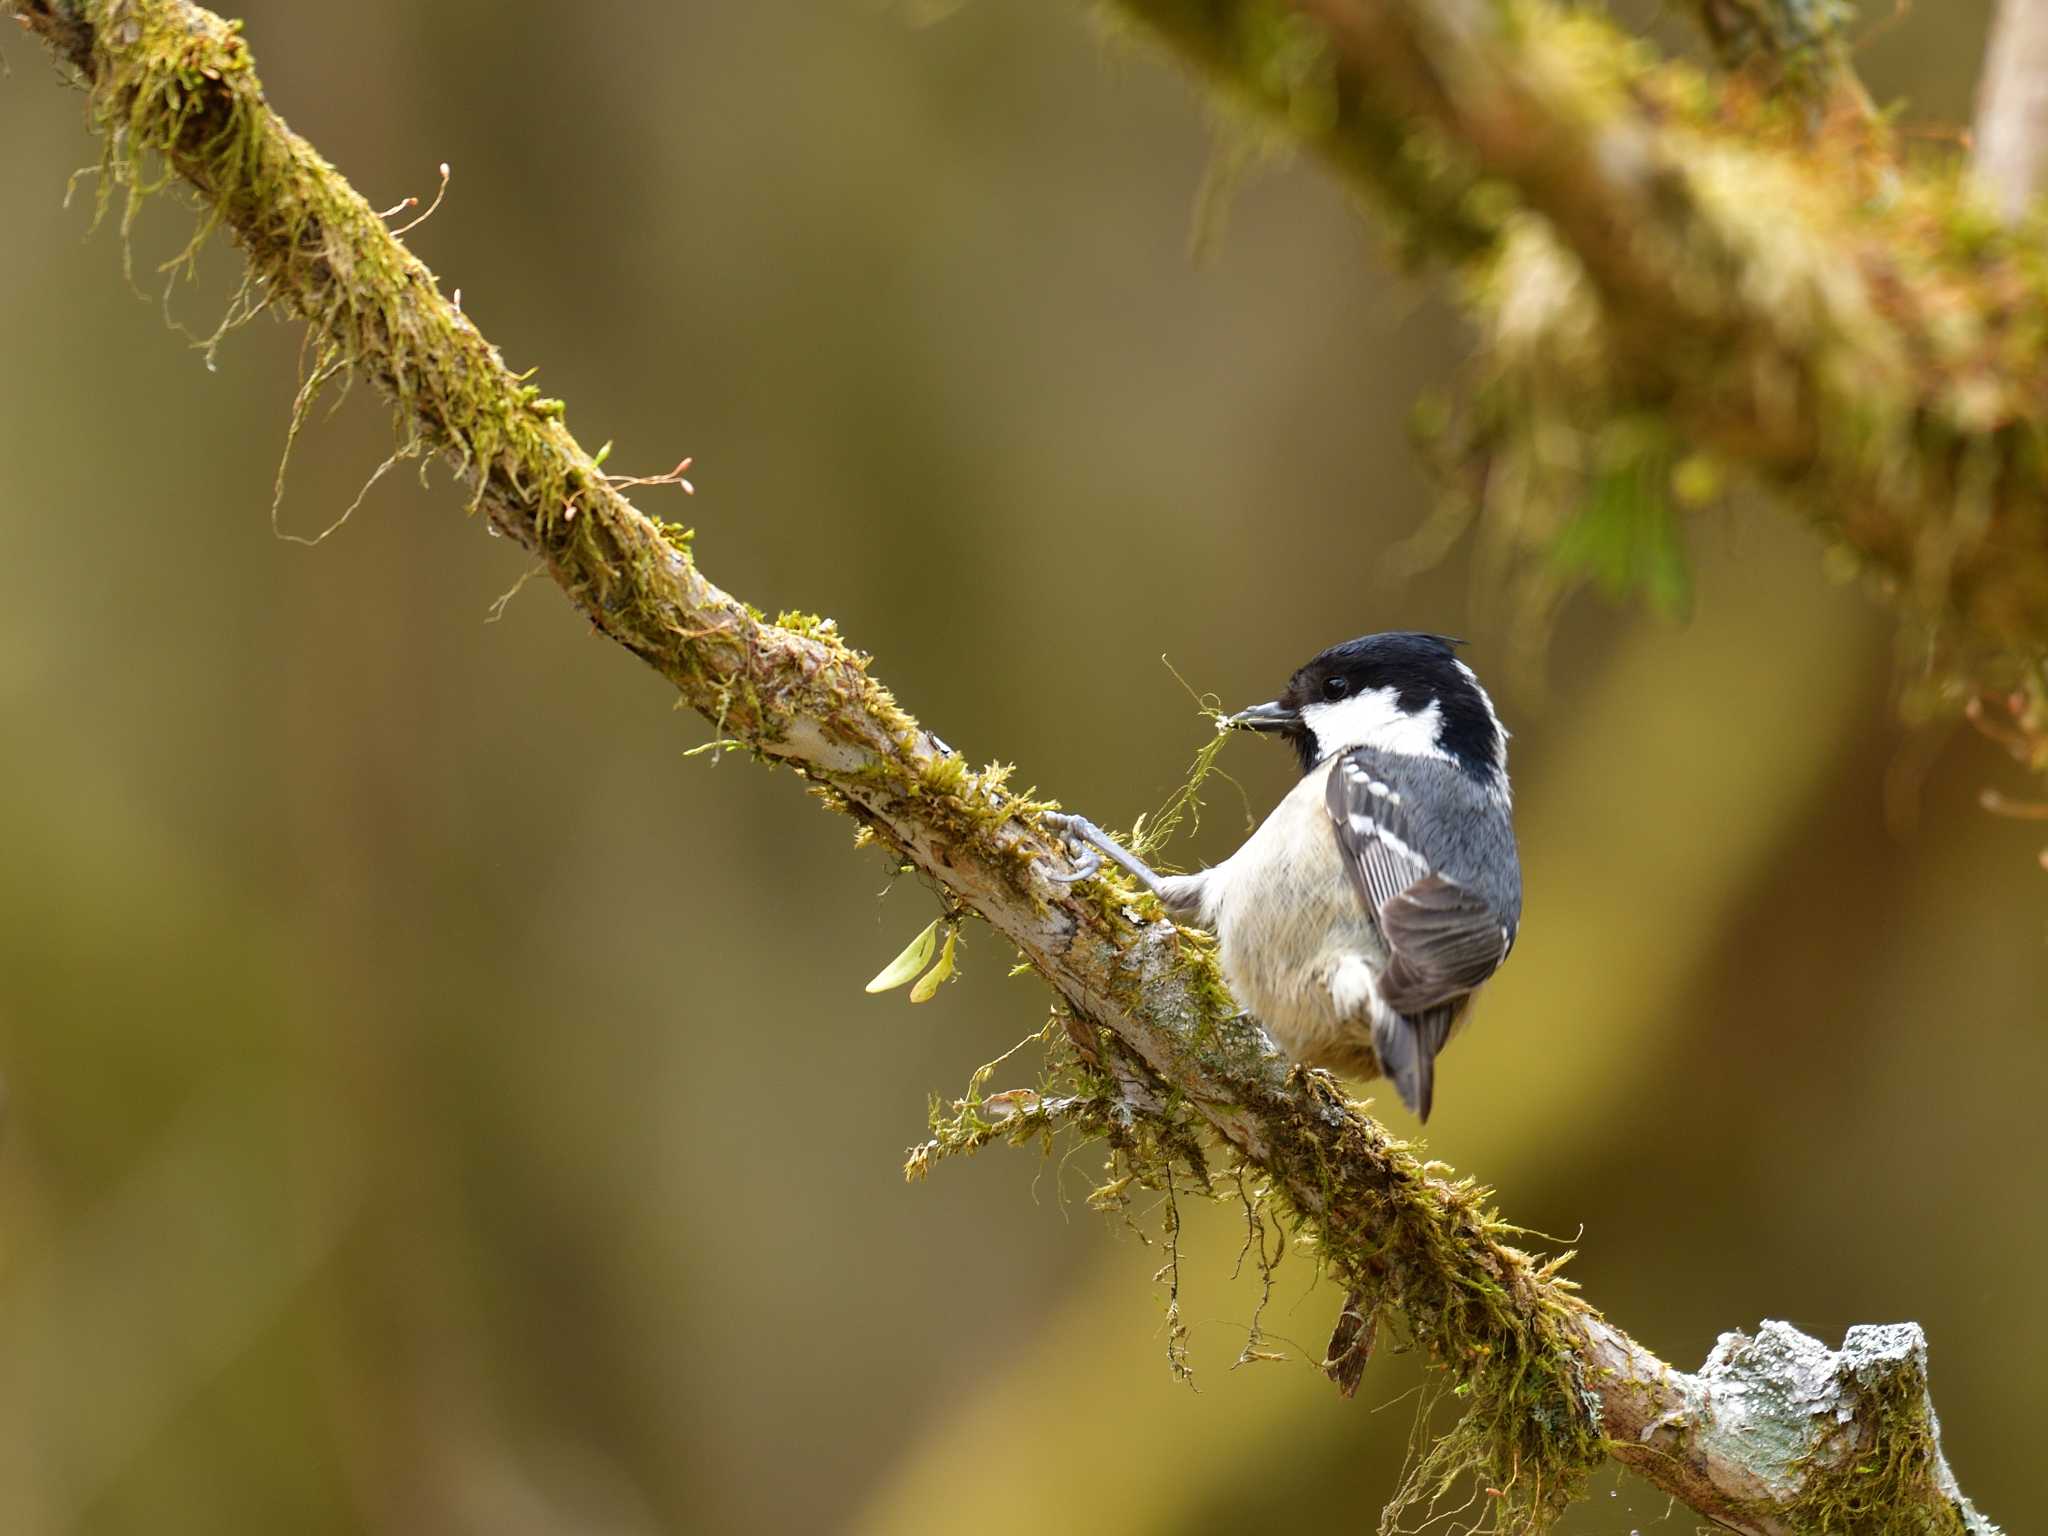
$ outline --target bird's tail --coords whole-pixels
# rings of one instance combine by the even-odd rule
[[[1435,1058],[1447,1040],[1456,1011],[1448,1005],[1414,1017],[1394,1014],[1383,1014],[1373,1025],[1374,1047],[1384,1074],[1393,1084],[1404,1104],[1423,1122],[1427,1122],[1433,1102]]]
[[[1156,892],[1170,915],[1177,920],[1198,923],[1202,921],[1202,909],[1207,886],[1208,870],[1189,875],[1165,875],[1157,877]]]

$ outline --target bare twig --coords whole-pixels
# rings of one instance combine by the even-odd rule
[[[1031,803],[972,773],[900,707],[827,621],[794,617],[770,624],[700,574],[683,536],[640,515],[565,427],[563,406],[521,381],[348,183],[269,110],[237,28],[182,0],[25,0],[17,13],[81,70],[107,154],[103,188],[150,186],[142,157],[160,154],[237,240],[256,279],[308,325],[318,369],[366,371],[396,400],[409,436],[452,460],[494,526],[532,551],[592,624],[661,672],[720,732],[793,771],[1015,944],[1057,992],[1075,1048],[1093,1072],[1115,1136],[1150,1132],[1171,1182],[1176,1161],[1205,1177],[1196,1126],[1252,1165],[1369,1315],[1384,1308],[1433,1349],[1470,1406],[1450,1469],[1478,1470],[1522,1523],[1534,1525],[1566,1503],[1592,1459],[1609,1454],[1732,1530],[1774,1536],[1812,1529],[1877,1529],[1870,1512],[1910,1510],[1926,1532],[1990,1532],[1959,1497],[1940,1457],[1918,1329],[1857,1330],[1838,1355],[1776,1323],[1752,1340],[1730,1334],[1697,1377],[1676,1372],[1622,1334],[1507,1238],[1481,1191],[1422,1164],[1318,1075],[1286,1077],[1222,993],[1207,945],[1167,923],[1134,887],[1106,878],[1073,886],[1048,876],[1066,857]],[[1620,167],[1621,185],[1573,194],[1539,144],[1532,158],[1491,138],[1493,156],[1517,168],[1605,257],[1602,282],[1680,319],[1694,310],[1601,229],[1610,193],[1656,219],[1669,215],[1653,157]],[[1530,92],[1477,55],[1479,86],[1509,85],[1504,112],[1526,109]],[[1416,76],[1398,100],[1447,99],[1442,86]],[[1005,1102],[991,1125],[1050,1106]],[[1474,19],[1447,2],[1445,26]]]

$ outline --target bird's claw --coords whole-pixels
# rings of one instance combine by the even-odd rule
[[[1086,818],[1061,812],[1044,812],[1040,818],[1061,836],[1073,866],[1067,871],[1044,870],[1046,877],[1056,883],[1072,885],[1092,877],[1100,871],[1104,862],[1102,853],[1083,833],[1082,828],[1094,830]]]

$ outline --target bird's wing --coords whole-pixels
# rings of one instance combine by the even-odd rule
[[[1404,1016],[1419,1017],[1456,1002],[1488,979],[1504,959],[1511,944],[1511,930],[1491,904],[1457,880],[1433,868],[1414,831],[1415,820],[1398,783],[1390,783],[1369,753],[1355,749],[1334,764],[1327,782],[1327,806],[1354,891],[1378,923],[1388,950],[1388,963],[1378,982],[1381,999]]]

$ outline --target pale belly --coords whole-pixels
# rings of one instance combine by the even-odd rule
[[[1324,807],[1324,774],[1303,778],[1280,807],[1230,860],[1212,871],[1207,914],[1218,937],[1222,970],[1231,993],[1292,1060],[1355,1078],[1372,1078],[1381,1072],[1370,1034],[1377,1001],[1368,982],[1385,958],[1378,929],[1356,897],[1341,865],[1337,844]]]

